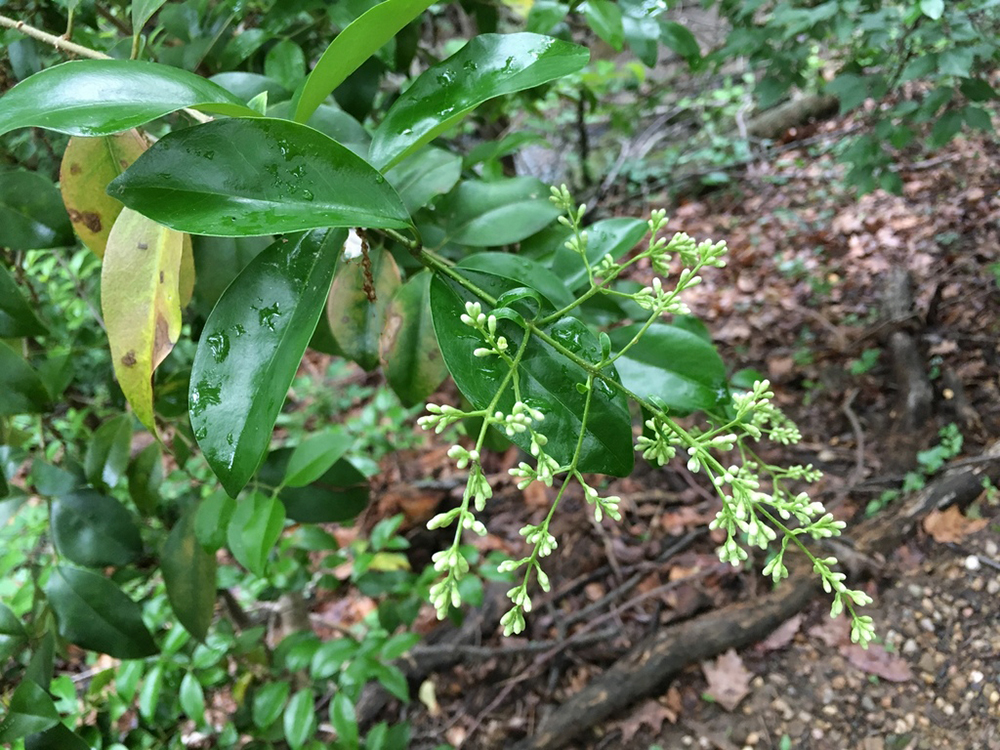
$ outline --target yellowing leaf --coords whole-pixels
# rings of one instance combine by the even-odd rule
[[[398,553],[379,552],[374,555],[369,565],[370,570],[381,572],[387,572],[405,570],[410,570],[410,565],[406,556]]]
[[[178,338],[181,326],[180,292],[179,288],[183,249],[183,234],[165,227],[129,209],[123,209],[109,235],[102,270],[102,306],[116,375],[123,392],[141,422],[155,433],[151,377],[154,370],[170,352]]]
[[[73,137],[66,148],[60,170],[60,187],[64,203],[70,216],[74,229],[85,245],[99,257],[103,257],[111,229],[123,207],[122,203],[106,194],[107,185],[122,173],[149,145],[135,129],[104,137]]]

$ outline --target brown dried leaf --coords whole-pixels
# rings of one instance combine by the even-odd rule
[[[829,618],[825,616],[818,624],[809,629],[809,635],[820,640],[826,645],[830,647],[834,647],[850,643],[850,624],[846,617]]]
[[[783,649],[790,644],[801,627],[802,619],[802,614],[797,614],[784,622],[765,639],[757,645],[757,649],[764,652],[773,651]]]
[[[983,529],[989,522],[985,519],[969,519],[964,516],[958,507],[953,505],[942,511],[935,510],[930,512],[923,522],[924,529],[937,543],[956,543],[961,541],[968,535]]]
[[[749,692],[749,685],[754,675],[746,669],[738,653],[734,649],[730,649],[712,662],[702,662],[702,668],[708,683],[706,694],[726,710],[732,712]]]
[[[676,715],[657,701],[651,699],[646,701],[619,724],[622,734],[621,741],[623,745],[630,742],[643,725],[648,726],[655,736],[660,733],[664,720],[668,720],[673,724],[676,720]]]
[[[863,671],[893,682],[905,682],[912,679],[912,673],[908,663],[901,657],[887,652],[881,644],[871,644],[867,650],[855,644],[851,644],[843,647],[842,652],[849,662]]]

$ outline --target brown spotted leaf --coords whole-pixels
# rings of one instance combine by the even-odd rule
[[[129,209],[124,209],[118,217],[108,239],[102,270],[102,306],[116,375],[123,392],[141,422],[154,433],[152,373],[172,349],[180,334],[181,316],[179,281],[183,250],[183,234],[165,227]]]
[[[147,142],[135,129],[104,137],[73,137],[66,148],[60,170],[60,187],[64,203],[70,216],[74,229],[85,245],[99,257],[103,257],[111,229],[123,207],[122,203],[106,194],[107,185],[122,173],[147,147]]]
[[[701,665],[708,684],[706,695],[728,711],[732,712],[749,692],[749,685],[754,675],[746,669],[738,653],[734,649],[730,649],[712,662],[705,662]]]

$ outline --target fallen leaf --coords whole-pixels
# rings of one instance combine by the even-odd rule
[[[626,744],[632,741],[635,735],[644,725],[649,727],[655,736],[661,731],[664,720],[668,720],[673,724],[676,720],[676,715],[671,718],[671,711],[656,700],[648,699],[639,708],[630,713],[628,717],[620,722],[619,727],[622,733],[621,743]]]
[[[847,618],[841,617],[834,618],[828,617],[824,617],[821,622],[809,629],[809,635],[820,640],[826,645],[830,647],[834,647],[850,643],[850,624]]]
[[[790,644],[801,627],[802,619],[802,614],[797,614],[784,622],[767,637],[756,646],[758,650],[764,652],[779,650],[786,647]]]
[[[870,644],[867,650],[855,644],[851,644],[843,647],[842,652],[849,662],[868,674],[876,675],[891,682],[905,682],[912,679],[912,673],[908,663],[900,656],[887,652],[881,644]]]
[[[726,710],[732,712],[749,692],[749,684],[753,677],[752,673],[745,668],[739,655],[734,649],[730,649],[712,662],[702,662],[702,668],[709,686],[704,693],[716,702]]]
[[[923,525],[925,531],[938,543],[956,543],[962,541],[965,536],[985,528],[988,523],[987,519],[968,519],[961,512],[958,507],[953,505],[942,511],[935,510],[930,512],[924,520]]]

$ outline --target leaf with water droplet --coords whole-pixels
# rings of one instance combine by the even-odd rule
[[[279,240],[258,254],[223,293],[208,319],[192,365],[189,410],[193,432],[207,460],[229,494],[235,497],[255,473],[269,445],[273,426],[304,351],[312,335],[327,298],[339,251],[346,239],[346,230],[315,230],[287,240]]]
[[[314,129],[290,121],[265,118],[231,118],[171,132],[156,143],[107,188],[110,195],[155,220],[184,232],[222,236],[252,236],[330,227],[410,228],[412,220],[396,192],[371,165],[342,145]],[[208,151],[215,152],[212,161],[204,157]]]
[[[582,431],[583,441],[579,466],[580,471],[626,476],[631,472],[634,462],[631,420],[627,402],[620,392],[609,388],[593,388],[588,423],[583,424],[586,396],[576,388],[587,380],[587,372],[550,345],[535,336],[528,343],[518,370],[522,400],[546,414],[539,430],[549,439],[546,451],[564,465],[571,460]],[[449,371],[465,397],[479,410],[489,405],[510,369],[496,356],[476,357],[473,352],[484,342],[471,328],[460,321],[466,301],[479,301],[485,313],[491,310],[488,300],[476,298],[457,283],[437,274],[431,284],[431,311],[438,342]],[[598,337],[580,321],[571,317],[565,317],[543,329],[558,344],[586,361],[595,362],[601,357]],[[522,283],[481,271],[463,270],[462,274],[494,299]],[[523,339],[523,330],[510,320],[501,320],[497,331],[508,339],[510,352],[517,349]],[[509,387],[495,408],[510,414],[515,399]],[[530,435],[517,433],[509,438],[525,451],[530,450]],[[611,379],[618,380],[614,367],[602,371]]]
[[[102,309],[111,350],[113,367],[120,386],[139,420],[151,431],[155,432],[151,376],[179,339],[181,325],[180,273],[183,250],[183,238],[181,233],[163,226],[129,209],[122,209],[109,235],[102,265]]]
[[[468,113],[487,100],[533,87],[580,70],[589,61],[589,52],[584,47],[536,34],[524,32],[511,34],[483,34],[475,37],[455,54],[425,71],[392,105],[374,135],[369,153],[369,161],[382,171],[393,166],[415,150],[452,126]]]

